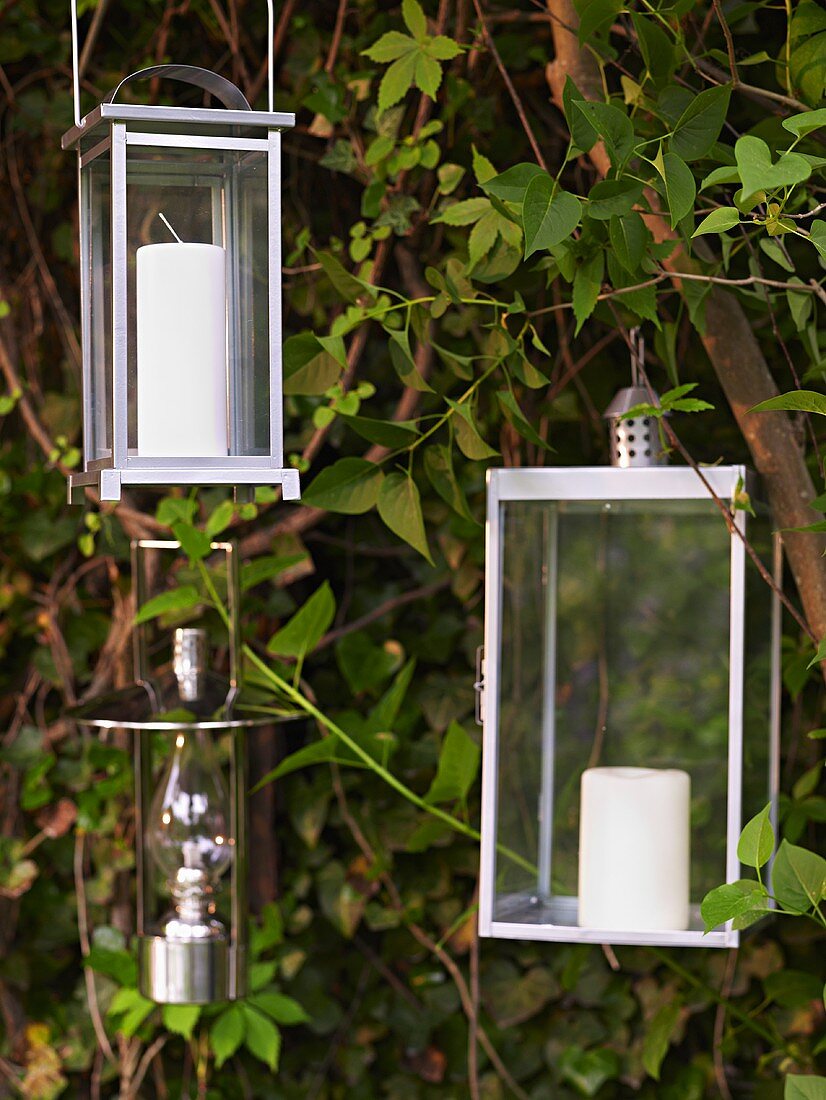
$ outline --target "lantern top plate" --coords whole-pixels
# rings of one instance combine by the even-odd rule
[[[744,465],[700,467],[705,483],[691,467],[654,467],[624,468],[607,466],[575,467],[496,468],[487,471],[488,490],[502,500],[645,500],[710,499],[709,486],[719,498],[731,500],[740,489],[748,493],[753,501],[762,502],[759,479],[755,473]]]
[[[295,115],[291,113],[217,108],[193,108],[115,103],[101,103],[82,119],[80,125],[71,127],[61,138],[61,146],[64,150],[73,148],[92,135],[99,136],[114,122],[143,123],[162,131],[167,127],[173,127],[178,133],[184,125],[187,132],[195,134],[204,132],[225,134],[236,136],[238,131],[250,128],[264,128],[281,131],[295,126]]]

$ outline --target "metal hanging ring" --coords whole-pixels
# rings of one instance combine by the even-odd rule
[[[119,89],[131,80],[152,75],[161,75],[191,83],[208,91],[231,109],[251,109],[243,94],[230,82],[210,71],[191,66],[177,65],[161,65],[142,70],[126,78],[106,97],[105,102],[112,102]],[[81,125],[79,54],[77,16],[77,0],[70,0],[72,52],[74,118],[76,127]],[[273,0],[267,0],[268,26],[267,72],[268,76],[268,111],[272,114],[274,107],[274,17]],[[203,76],[211,77],[211,85],[204,83]],[[192,79],[192,74],[199,74],[202,79]],[[239,96],[242,103],[239,107]]]
[[[207,69],[187,65],[163,64],[142,69],[126,77],[104,97],[103,103],[112,103],[123,88],[134,81],[159,77],[175,80],[200,88],[208,92],[217,99],[228,109],[252,111],[251,107],[244,95],[235,85],[225,78]]]

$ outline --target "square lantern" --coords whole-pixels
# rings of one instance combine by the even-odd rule
[[[83,428],[83,471],[69,476],[69,500],[82,501],[85,487],[96,486],[102,500],[120,500],[122,485],[243,485],[248,498],[256,485],[281,485],[284,499],[300,497],[298,471],[283,468],[280,201],[280,132],[294,125],[293,114],[252,111],[238,88],[215,74],[194,67],[164,65],[134,73],[62,137],[63,148],[77,150],[79,163]],[[121,104],[115,101],[122,87],[137,78],[170,78],[207,90],[225,106],[206,109]]]
[[[296,717],[286,712],[276,719],[259,694],[244,690],[241,678],[238,552],[234,543],[214,543],[211,550],[226,554],[229,627],[228,643],[229,677],[214,673],[206,629],[196,626],[177,628],[168,638],[138,619],[134,635],[135,683],[72,709],[70,716],[80,724],[97,730],[128,731],[133,737],[135,788],[135,842],[137,893],[136,921],[139,989],[145,997],[162,1004],[203,1004],[242,998],[247,992],[248,791],[247,739],[257,728]],[[180,550],[177,541],[141,540],[132,543],[133,579],[137,612],[150,597],[146,552]],[[154,569],[154,576],[167,578],[166,571]]]
[[[482,936],[592,943],[736,947],[740,934],[729,926],[704,934],[699,902],[711,888],[742,877],[736,846],[742,825],[777,794],[780,605],[697,473],[689,467],[496,469],[489,472],[485,638],[479,688],[484,734],[479,928]],[[753,475],[742,466],[704,468],[703,474],[740,531],[779,578],[779,549]],[[745,487],[756,514],[734,509],[734,501]]]

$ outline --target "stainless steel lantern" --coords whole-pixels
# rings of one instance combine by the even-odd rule
[[[484,735],[479,933],[485,936],[594,943],[735,947],[740,933],[729,926],[704,935],[698,906],[709,889],[742,876],[736,850],[741,825],[777,794],[780,606],[748,555],[742,534],[779,577],[779,551],[753,475],[741,465],[703,469],[708,486],[691,467],[603,468],[496,469],[488,474],[485,642],[479,678]],[[733,508],[743,489],[749,493],[757,515]],[[730,512],[736,531],[731,533],[708,485]]]
[[[75,124],[62,138],[63,148],[77,150],[79,161],[84,467],[69,478],[69,500],[81,501],[86,487],[94,485],[103,500],[119,501],[123,485],[219,484],[240,487],[247,497],[256,485],[281,485],[284,499],[299,498],[298,471],[284,468],[281,347],[280,132],[294,125],[294,115],[273,112],[272,36],[270,32],[269,110],[254,112],[235,85],[208,70],[182,65],[157,65],[128,76],[90,113],[80,118],[76,14],[72,0]],[[192,108],[123,104],[117,98],[133,82],[159,77],[186,83],[210,93],[223,107]]]
[[[237,551],[232,543],[215,543],[212,548],[227,555],[228,608],[231,626],[228,642],[230,674],[227,680],[212,672],[205,630],[195,627],[176,629],[172,638],[150,644],[146,623],[135,627],[135,684],[77,708],[72,715],[79,723],[100,729],[132,731],[134,742],[136,823],[137,922],[140,991],[149,999],[166,1004],[200,1004],[243,997],[247,987],[247,734],[251,727],[273,721],[246,709],[241,687]],[[133,543],[133,571],[137,610],[146,602],[145,551],[179,549],[176,542],[142,541]],[[157,674],[150,669],[150,648],[167,654],[166,671]]]

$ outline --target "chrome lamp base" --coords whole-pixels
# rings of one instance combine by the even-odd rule
[[[231,946],[226,937],[185,941],[168,939],[163,936],[139,936],[139,990],[144,997],[160,1004],[205,1004],[236,999],[245,995],[246,989],[244,959],[238,954],[244,950]]]

